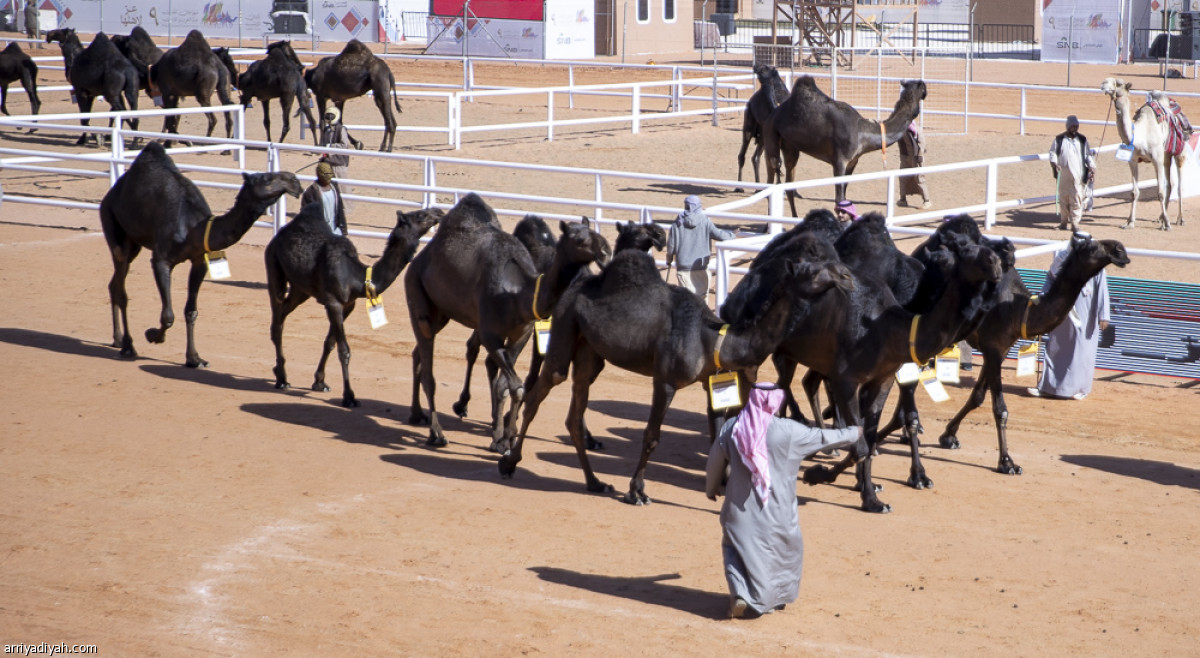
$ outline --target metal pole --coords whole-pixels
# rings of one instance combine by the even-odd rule
[[[628,10],[628,0],[626,0],[623,5],[624,11],[622,26],[622,64],[624,64],[626,60],[627,38]]]
[[[242,0],[239,0],[238,7],[238,46],[239,48],[243,46],[242,37],[243,39],[242,31],[243,17],[243,13]],[[236,85],[236,79],[234,82]]]
[[[1073,58],[1072,53],[1074,45],[1073,40],[1073,33],[1074,11],[1073,11],[1071,16],[1068,17],[1068,59],[1067,82],[1067,86],[1071,87],[1071,71]]]

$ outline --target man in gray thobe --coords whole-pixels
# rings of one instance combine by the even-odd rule
[[[679,214],[669,230],[667,249],[667,259],[668,270],[675,263],[678,284],[692,292],[707,304],[708,295],[711,279],[708,267],[712,253],[711,240],[728,240],[736,237],[734,233],[717,227],[711,222],[702,208],[700,197],[694,195],[690,195],[685,198],[685,210]]]
[[[755,617],[779,609],[797,598],[803,563],[803,541],[798,519],[795,483],[801,461],[820,450],[841,448],[855,443],[863,437],[861,427],[818,430],[794,421],[775,417],[784,400],[784,390],[760,384],[751,391],[750,399],[739,415],[726,423],[711,447],[706,472],[706,493],[712,501],[724,490],[725,499],[720,516],[723,532],[722,547],[726,577],[730,593],[730,617]]]
[[[1085,284],[1066,319],[1046,336],[1044,368],[1038,387],[1029,390],[1031,395],[1080,400],[1091,392],[1100,333],[1109,326],[1110,306],[1106,274],[1102,270]],[[1056,252],[1043,288],[1044,295],[1059,272],[1069,252],[1069,248]],[[1088,239],[1085,234],[1075,239]]]
[[[1072,115],[1066,118],[1066,131],[1056,136],[1051,145],[1049,156],[1057,187],[1057,203],[1061,229],[1069,228],[1073,231],[1078,230],[1084,208],[1086,189],[1094,180],[1095,161],[1086,137],[1079,133],[1079,122],[1076,116]]]

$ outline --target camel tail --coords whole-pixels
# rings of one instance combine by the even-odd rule
[[[389,67],[389,76],[392,96],[395,107],[398,113],[404,113],[398,101],[395,85],[394,76]]]
[[[23,69],[21,76],[21,81],[31,100],[34,114],[38,114],[38,110],[41,103],[37,93],[37,81],[38,68],[35,62],[31,59],[22,60]]]

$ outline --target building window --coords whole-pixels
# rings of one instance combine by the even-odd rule
[[[637,23],[649,23],[650,17],[649,0],[637,0],[636,19]]]
[[[729,14],[737,13],[737,0],[717,0],[716,5],[716,12],[719,13],[731,13]]]
[[[663,20],[667,23],[672,23],[676,21],[676,0],[663,0]]]

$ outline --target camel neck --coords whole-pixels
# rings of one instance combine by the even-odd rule
[[[1072,254],[1067,258],[1053,278],[1046,292],[1039,297],[1039,302],[1030,307],[1026,333],[1031,336],[1047,333],[1057,326],[1065,319],[1085,285],[1103,269],[1101,268],[1081,266],[1076,259],[1076,255]]]
[[[271,202],[265,199],[256,199],[244,184],[237,197],[234,206],[227,213],[211,218],[211,227],[202,228],[206,231],[208,238],[208,247],[212,250],[222,250],[238,242],[253,225],[256,219],[264,213]]]

